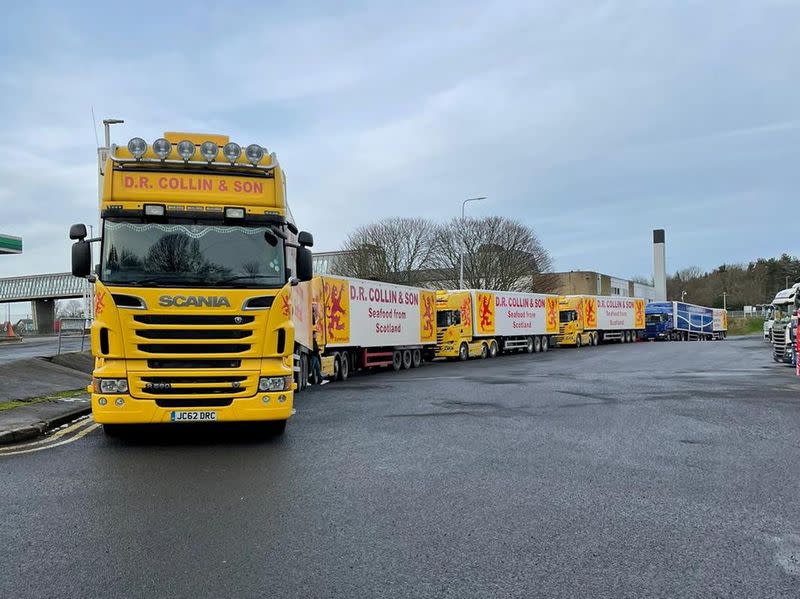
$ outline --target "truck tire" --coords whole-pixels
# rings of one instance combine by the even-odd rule
[[[458,359],[461,361],[466,361],[469,356],[469,350],[468,345],[463,341],[459,348],[459,352]]]
[[[599,333],[595,331],[592,335],[592,345],[594,346],[598,346],[599,344]]]
[[[526,353],[533,353],[535,349],[535,345],[534,340],[532,337],[528,337],[527,340],[527,344],[525,348]]]
[[[264,425],[266,430],[267,435],[270,437],[278,437],[284,434],[287,424],[287,420],[278,420],[266,421]]]
[[[422,353],[420,349],[414,349],[412,352],[412,368],[417,368],[421,366],[422,360]]]
[[[130,430],[127,425],[121,424],[103,424],[103,431],[106,436],[110,438],[114,438],[118,439],[125,438],[129,434]]]
[[[549,339],[547,336],[542,336],[541,341],[541,351],[543,352],[547,352],[550,344]]]
[[[540,353],[541,351],[541,339],[539,336],[535,336],[537,337],[534,337],[534,353]]]
[[[410,350],[407,349],[402,351],[402,365],[403,369],[410,369],[412,366],[412,356]]]
[[[492,358],[498,357],[497,356],[499,352],[499,348],[498,344],[496,340],[492,339],[489,344],[489,357]]]
[[[402,353],[399,351],[394,351],[392,358],[392,367],[394,371],[399,371],[402,366]]]
[[[484,359],[488,358],[489,353],[489,349],[487,344],[486,342],[482,342],[481,347],[480,359]]]
[[[349,356],[347,352],[345,351],[340,354],[340,366],[338,376],[338,380],[342,381],[346,381],[348,379],[350,370]]]
[[[305,354],[301,354],[300,359],[300,380],[298,385],[298,389],[302,391],[306,388],[308,384],[309,372],[309,367],[308,356]]]
[[[577,334],[575,344],[576,348],[580,348],[582,345],[581,335],[579,334]]]

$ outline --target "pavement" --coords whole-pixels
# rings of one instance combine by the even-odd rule
[[[88,413],[90,408],[88,393],[64,393],[84,389],[91,380],[92,359],[89,353],[61,354],[51,359],[39,358],[27,358],[8,363],[0,363],[0,445],[22,441],[38,436],[55,427]],[[15,407],[8,407],[11,401]]]
[[[43,336],[41,337],[26,337],[19,341],[13,341],[0,343],[0,364],[5,364],[28,358],[57,355],[58,351],[58,336]],[[61,339],[63,353],[76,352],[81,350],[81,338],[76,336],[66,336]],[[83,341],[85,351],[90,349],[90,341],[87,336]]]
[[[285,436],[271,440],[253,428],[179,425],[143,430],[129,439],[106,438],[94,424],[32,449],[0,451],[0,597],[443,597],[447,598],[800,597],[800,384],[790,368],[772,363],[768,345],[754,337],[716,342],[627,344],[434,365],[415,370],[357,377],[300,394]]]

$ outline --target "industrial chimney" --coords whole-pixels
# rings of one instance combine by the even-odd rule
[[[657,229],[653,231],[654,255],[654,275],[655,301],[666,301],[667,297],[666,286],[666,268],[665,245],[665,231],[662,229]]]

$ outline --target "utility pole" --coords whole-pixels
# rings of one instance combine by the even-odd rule
[[[460,270],[459,289],[464,289],[464,257],[463,246],[460,252]],[[465,218],[465,207],[468,202],[483,200],[487,198],[484,196],[480,196],[482,197],[477,197],[465,199],[462,203],[462,211],[461,215],[462,225],[463,226]]]
[[[726,299],[727,293],[725,292],[723,292],[723,309],[727,310],[727,306]]]

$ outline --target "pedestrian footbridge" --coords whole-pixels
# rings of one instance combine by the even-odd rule
[[[31,301],[46,299],[52,300],[57,299],[80,298],[85,296],[88,292],[90,285],[86,279],[75,277],[70,273],[51,273],[47,274],[29,275],[17,277],[0,278],[0,303]]]
[[[39,332],[52,332],[55,318],[55,300],[74,298],[88,298],[91,292],[91,285],[86,279],[74,277],[71,273],[51,273],[14,277],[0,278],[0,303],[23,302],[28,301],[32,302],[34,321]]]

